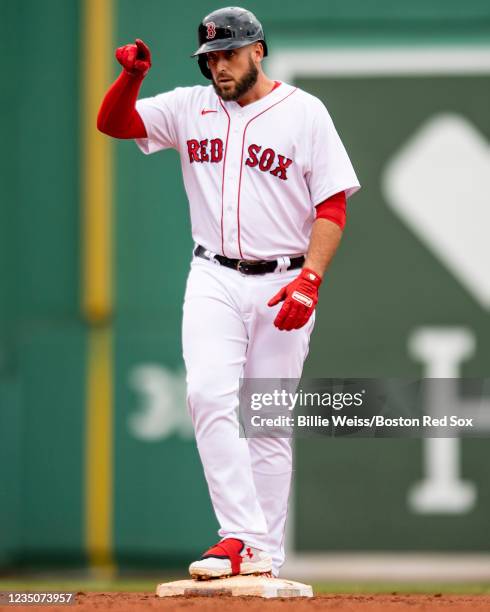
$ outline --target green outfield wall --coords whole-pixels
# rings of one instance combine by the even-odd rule
[[[490,48],[490,5],[486,2],[410,2],[312,1],[301,4],[275,1],[246,3],[263,21],[272,55],[264,66],[320,97],[328,106],[364,187],[348,204],[348,220],[342,245],[324,284],[305,374],[317,377],[424,377],[439,368],[447,376],[486,377],[490,360],[488,273],[476,247],[472,261],[463,247],[478,240],[462,228],[478,227],[488,221],[483,205],[465,219],[465,199],[476,202],[489,187],[479,174],[485,172],[484,144],[490,137],[490,70],[484,56]],[[2,123],[0,229],[0,568],[32,563],[85,563],[87,559],[86,510],[87,431],[86,426],[88,336],[93,328],[82,315],[81,123],[84,82],[81,77],[84,2],[80,0],[0,0],[0,38],[6,71],[0,99]],[[113,145],[113,308],[107,324],[114,340],[111,367],[113,384],[110,536],[112,558],[119,564],[175,565],[185,561],[215,540],[216,525],[186,412],[180,332],[183,293],[192,250],[188,210],[176,151],[143,156],[131,141]],[[487,519],[490,508],[486,439],[457,441],[437,451],[458,469],[436,481],[428,477],[429,440],[330,440],[296,441],[293,546],[298,551],[359,550],[490,550]],[[179,5],[150,0],[141,3],[114,0],[112,20],[113,48],[141,37],[152,47],[153,67],[142,87],[142,96],[204,81],[190,55],[196,46],[195,31],[201,16],[224,3],[190,1]],[[438,226],[446,237],[454,228],[440,204],[450,200],[460,193],[462,222],[449,247],[425,228]],[[420,351],[421,336],[440,346],[467,344],[450,362]],[[425,225],[413,220],[410,207],[423,200],[434,214]],[[438,158],[449,153],[455,170],[444,177],[437,170]],[[470,158],[476,179],[467,181]],[[298,57],[291,63],[280,59],[290,53]]]

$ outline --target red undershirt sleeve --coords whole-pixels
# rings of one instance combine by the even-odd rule
[[[341,191],[323,201],[316,206],[316,218],[324,218],[336,223],[343,231],[346,221],[346,199],[345,192]]]
[[[135,108],[136,102],[143,78],[138,75],[132,75],[123,70],[115,82],[111,85],[104,98],[100,107],[97,120],[97,128],[102,132],[113,137],[123,139],[147,138],[147,134],[145,126],[141,117]]]

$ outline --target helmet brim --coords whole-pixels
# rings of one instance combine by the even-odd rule
[[[216,51],[224,51],[239,48],[253,44],[256,42],[260,42],[265,43],[261,38],[255,41],[246,40],[220,39],[218,40],[210,41],[205,43],[198,48],[190,57],[195,57],[209,52]]]

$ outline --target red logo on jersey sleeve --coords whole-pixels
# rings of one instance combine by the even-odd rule
[[[209,41],[210,40],[214,39],[216,35],[216,27],[215,23],[211,21],[206,24],[207,29],[207,33],[206,37]]]

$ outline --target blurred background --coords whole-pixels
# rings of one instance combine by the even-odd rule
[[[22,570],[85,569],[110,573],[128,570],[179,572],[216,539],[217,528],[187,415],[180,333],[182,300],[192,247],[187,204],[175,150],[144,157],[132,142],[112,141],[97,132],[94,119],[103,94],[119,72],[113,49],[140,37],[152,48],[153,65],[139,95],[147,96],[179,86],[205,83],[191,54],[197,45],[196,28],[204,15],[227,3],[192,0],[175,4],[160,0],[0,0],[0,40],[2,45],[0,251],[0,573],[14,575]],[[296,84],[325,101],[364,187],[349,202],[345,237],[324,285],[305,375],[317,377],[487,377],[490,363],[490,150],[490,5],[487,0],[335,1],[250,1],[245,4],[263,23],[271,55],[264,64],[268,76]],[[320,580],[375,579],[490,580],[490,446],[483,431],[479,440],[342,439],[296,440],[295,476],[288,532],[289,563],[283,575]]]

